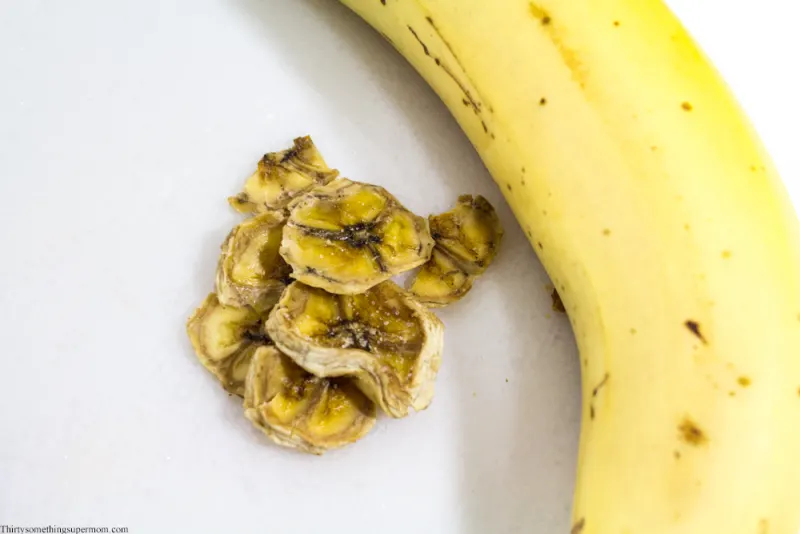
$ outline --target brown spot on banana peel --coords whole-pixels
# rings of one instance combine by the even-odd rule
[[[748,376],[742,376],[737,379],[738,384],[742,387],[749,387],[751,384],[751,380]]]
[[[494,113],[493,107],[479,92],[476,85],[469,75],[467,70],[463,66],[459,58],[454,49],[449,42],[444,36],[435,23],[432,17],[426,15],[426,20],[429,24],[434,32],[447,49],[461,72],[474,90],[478,97],[476,102],[479,111],[483,109],[483,104],[485,104],[490,113]]]
[[[597,397],[602,388],[606,385],[610,377],[610,376],[607,372],[603,378],[593,390],[592,393],[592,399],[590,402],[589,411],[590,419],[594,421],[596,414],[596,410],[594,405],[594,401]]]
[[[601,389],[608,383],[610,376],[607,372],[603,378],[593,390],[592,393],[592,397],[595,398],[597,397]]]
[[[558,31],[557,26],[553,22],[553,17],[545,10],[540,6],[533,2],[529,2],[529,12],[545,31],[549,38],[556,47],[564,62],[570,70],[574,81],[578,83],[582,90],[585,88],[586,80],[586,70],[582,63],[579,59],[577,53],[566,45]]]
[[[433,55],[427,45],[412,26],[408,25],[407,27],[409,31],[422,48],[424,54],[428,57],[432,58],[437,66],[441,68],[456,84],[464,95],[462,101],[472,109],[476,116],[481,116],[482,110],[482,106],[481,102],[475,99],[471,92],[463,82],[459,79],[448,65],[440,58]],[[481,124],[484,132],[494,138],[494,134],[490,132],[485,120],[481,120]],[[445,45],[449,47],[445,41],[442,41]],[[471,86],[475,85],[470,82]]]
[[[707,444],[708,438],[698,424],[694,422],[691,418],[685,417],[678,427],[679,437],[687,444],[697,447]]]
[[[684,324],[689,331],[699,339],[701,340],[703,344],[708,344],[707,340],[702,333],[700,328],[700,324],[696,321],[692,320],[687,320]]]
[[[581,534],[584,530],[586,523],[586,522],[585,518],[580,518],[573,526],[571,529],[570,534]]]
[[[529,2],[529,10],[531,14],[534,18],[538,20],[544,25],[550,24],[552,20],[548,12],[538,5],[533,2]]]
[[[425,55],[429,57],[432,57],[429,50],[427,46],[420,38],[414,29],[409,25],[407,27],[417,41],[421,46]]]

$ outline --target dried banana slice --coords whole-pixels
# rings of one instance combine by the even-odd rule
[[[435,380],[440,364],[443,339],[443,324],[433,313],[391,281],[386,281],[359,295],[336,295],[296,282],[289,285],[267,320],[266,329],[278,348],[306,370],[318,376],[352,376],[362,391],[392,417],[405,417],[410,406],[419,411],[426,408],[432,400]]]
[[[489,202],[483,196],[461,195],[453,210],[429,218],[431,233],[438,246],[453,258],[464,271],[472,275],[482,274],[495,257],[504,233],[497,214]]]
[[[308,373],[274,347],[259,347],[252,358],[247,376],[244,400],[245,416],[271,439],[278,444],[310,453],[317,454],[355,442],[367,434],[376,422],[376,407],[348,378],[320,378]]]
[[[410,212],[382,187],[340,179],[330,184],[316,189],[292,204],[289,218],[284,230],[281,254],[293,269],[292,277],[309,285],[339,294],[353,294],[360,293],[398,273],[409,270],[426,262],[430,257],[434,245],[426,220]]]
[[[211,293],[187,321],[187,332],[196,354],[203,365],[219,379],[225,389],[231,393],[242,396],[244,392],[244,383],[251,357],[258,346],[271,342],[263,330],[262,316],[251,309],[226,306],[220,303],[216,295]]]
[[[266,154],[259,162],[257,169],[246,181],[243,192],[236,196],[227,199],[234,209],[242,213],[253,213],[284,209],[295,198],[318,186],[326,184],[335,179],[339,174],[337,170],[329,168],[310,138],[306,136],[295,139],[292,149]]]
[[[462,298],[472,288],[474,277],[463,271],[455,261],[438,247],[435,247],[431,258],[410,281],[409,292],[421,302],[430,307],[441,307],[452,303]]]
[[[279,253],[285,217],[275,212],[267,212],[242,222],[231,231],[222,246],[222,254],[218,263],[216,275],[216,287],[219,300],[222,304],[240,307],[249,306],[260,312],[268,312],[277,301],[286,284],[290,269]]]

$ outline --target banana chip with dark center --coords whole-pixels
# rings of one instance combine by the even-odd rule
[[[347,378],[319,378],[304,370],[274,347],[259,347],[252,358],[247,376],[244,400],[245,416],[276,443],[310,453],[317,454],[355,442],[367,434],[376,422],[376,406]]]
[[[216,278],[216,287],[219,300],[225,305],[242,307],[249,306],[260,312],[268,312],[277,301],[286,284],[290,269],[279,253],[285,217],[275,212],[268,212],[246,220],[232,230],[222,246],[222,254],[218,263]]]
[[[336,295],[296,282],[287,287],[268,319],[266,329],[278,348],[306,370],[320,377],[351,376],[364,393],[392,417],[406,417],[410,406],[419,411],[429,406],[433,396],[435,379],[439,368],[443,341],[443,324],[433,313],[390,280],[357,295]]]
[[[328,167],[309,136],[296,138],[291,149],[267,154],[259,161],[257,169],[246,181],[243,192],[236,196],[228,199],[232,207],[242,213],[255,213],[283,209],[294,199],[318,186],[327,184],[338,176],[338,171]]]
[[[340,179],[330,184],[316,189],[294,202],[290,207],[290,215],[284,231],[281,254],[293,270],[292,277],[309,285],[339,294],[358,294],[397,274],[411,269],[426,262],[430,257],[434,245],[426,220],[410,212],[382,187]]]
[[[474,276],[465,273],[452,258],[437,247],[435,247],[431,258],[412,279],[408,291],[421,302],[430,307],[441,307],[452,303],[460,299],[469,292],[473,285]]]
[[[495,257],[503,237],[503,230],[496,212],[489,202],[483,196],[461,195],[454,209],[445,213],[429,217],[430,229],[437,246],[449,255],[467,274],[478,275],[483,273]]]
[[[251,357],[258,346],[271,342],[264,332],[262,316],[252,309],[227,306],[220,303],[214,293],[208,295],[204,302],[194,313],[187,322],[187,332],[197,357],[206,368],[219,379],[225,389],[231,393],[241,396],[244,392],[244,383]]]

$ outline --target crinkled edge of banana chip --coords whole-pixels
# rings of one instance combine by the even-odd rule
[[[230,393],[241,397],[244,393],[245,382],[234,382],[229,379],[229,372],[232,367],[238,365],[242,358],[250,359],[256,349],[262,343],[244,337],[223,359],[216,359],[209,357],[200,338],[204,318],[217,306],[224,306],[218,299],[216,293],[210,293],[202,303],[189,318],[186,324],[186,330],[197,358],[208,371],[215,376],[225,390]],[[258,315],[254,310],[242,309],[248,313]],[[264,334],[266,344],[266,333]]]
[[[269,225],[284,225],[286,216],[277,212],[266,212],[244,221],[232,229],[221,246],[221,252],[216,271],[215,282],[218,299],[223,305],[239,307],[251,307],[260,312],[268,312],[279,299],[282,292],[286,286],[291,269],[285,262],[279,253],[276,259],[285,266],[275,277],[263,285],[255,286],[237,283],[232,278],[231,271],[235,265],[237,248],[241,246],[240,238],[246,233],[254,229],[252,225],[262,223]]]
[[[433,400],[436,377],[441,364],[444,336],[444,325],[434,313],[392,281],[385,281],[396,288],[399,297],[420,320],[424,341],[411,371],[412,379],[406,388],[400,383],[396,373],[388,364],[382,362],[373,354],[357,348],[331,348],[318,346],[295,331],[286,315],[286,300],[294,283],[287,287],[281,299],[270,314],[265,325],[266,330],[277,347],[308,372],[321,377],[352,376],[360,389],[386,413],[394,418],[406,417],[410,406],[417,412],[426,409]],[[355,363],[348,366],[342,366],[343,359]]]
[[[292,147],[281,151],[267,153],[259,160],[256,171],[249,176],[245,183],[244,190],[235,196],[229,197],[228,201],[232,208],[241,214],[256,213],[274,210],[282,210],[293,200],[301,196],[314,188],[328,184],[339,176],[339,171],[328,167],[319,151],[309,136],[294,138]],[[271,175],[282,172],[297,173],[311,178],[313,183],[307,187],[297,191],[284,192],[280,197],[273,202],[260,203],[252,200],[246,190],[252,180],[264,180]]]
[[[340,434],[323,440],[317,440],[305,434],[297,422],[291,426],[282,425],[276,422],[271,422],[264,412],[275,395],[267,398],[268,369],[269,365],[281,365],[274,360],[270,362],[268,358],[285,358],[293,365],[298,365],[274,346],[264,346],[258,348],[252,358],[246,379],[243,405],[245,417],[271,440],[279,445],[313,454],[320,455],[329,450],[339,448],[355,442],[364,437],[375,425],[377,418],[377,406],[364,396],[362,400],[371,407],[350,427],[351,432],[344,437]],[[353,393],[364,394],[353,386]],[[316,387],[324,387],[321,381]],[[325,392],[316,392],[317,397]],[[308,416],[308,409],[303,415]]]
[[[296,199],[288,207],[289,213],[280,252],[284,259],[293,269],[291,277],[310,286],[326,290],[331,293],[349,295],[362,293],[394,276],[413,269],[429,261],[435,244],[430,232],[429,221],[406,208],[398,199],[382,186],[341,178],[336,181],[315,189]],[[376,190],[388,200],[385,209],[394,209],[407,213],[415,224],[415,231],[419,241],[419,258],[402,266],[386,269],[378,264],[374,274],[370,276],[346,281],[334,278],[317,269],[310,268],[297,261],[293,252],[293,247],[300,247],[290,241],[294,232],[302,232],[292,218],[293,212],[315,201],[328,201],[345,197],[344,191],[353,187],[363,187]]]

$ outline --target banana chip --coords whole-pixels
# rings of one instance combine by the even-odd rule
[[[419,411],[425,409],[433,399],[435,379],[440,363],[443,340],[443,323],[431,312],[390,280],[357,295],[336,295],[296,282],[287,287],[268,319],[266,329],[278,348],[306,370],[320,377],[351,376],[362,391],[392,417],[405,417],[410,406]]]
[[[255,213],[284,209],[292,200],[318,186],[327,184],[338,176],[338,171],[328,167],[309,136],[296,138],[291,149],[267,154],[259,161],[257,169],[246,181],[243,192],[236,196],[228,199],[231,206],[240,213]]]
[[[503,230],[493,206],[483,196],[461,195],[458,200],[456,207],[452,210],[442,214],[429,217],[431,232],[436,244],[445,252],[468,274],[478,275],[483,273],[495,257],[503,237]]]
[[[286,284],[290,269],[279,253],[284,219],[279,213],[268,212],[249,219],[240,224],[231,231],[222,246],[222,254],[218,263],[216,275],[216,287],[219,301],[228,306],[251,307],[260,312],[268,312],[277,301]]]
[[[293,270],[292,277],[309,285],[339,294],[355,294],[363,292],[397,274],[411,269],[428,261],[434,244],[426,220],[410,212],[382,187],[340,179],[328,185],[318,188],[293,203],[290,207],[290,215],[284,231],[281,254]]]
[[[262,329],[262,316],[250,308],[239,308],[222,305],[213,293],[208,295],[200,307],[196,310],[187,323],[187,332],[196,354],[201,363],[213,374],[217,377],[227,391],[240,396],[244,394],[244,383],[251,357],[257,346],[271,342]]]
[[[271,439],[278,444],[310,453],[317,454],[355,442],[367,434],[376,422],[376,407],[348,378],[319,378],[305,371],[274,347],[259,347],[252,358],[247,376],[244,400],[245,416]]]
[[[435,246],[431,258],[412,279],[408,291],[421,302],[430,307],[441,307],[452,303],[462,298],[472,288],[474,277],[464,272],[456,262],[439,248]]]
[[[504,233],[494,209],[482,196],[462,195],[451,211],[425,218],[413,214],[383,187],[340,178],[337,170],[329,168],[309,137],[301,137],[287,150],[266,154],[240,194],[227,200],[237,211],[254,215],[232,229],[222,245],[215,278],[215,289],[188,320],[186,329],[198,358],[229,392],[243,397],[244,415],[276,444],[317,455],[358,441],[375,426],[378,408],[395,419],[427,408],[432,401],[443,348],[444,326],[431,309],[453,303],[467,294],[495,257]],[[418,267],[405,291],[389,279]]]

